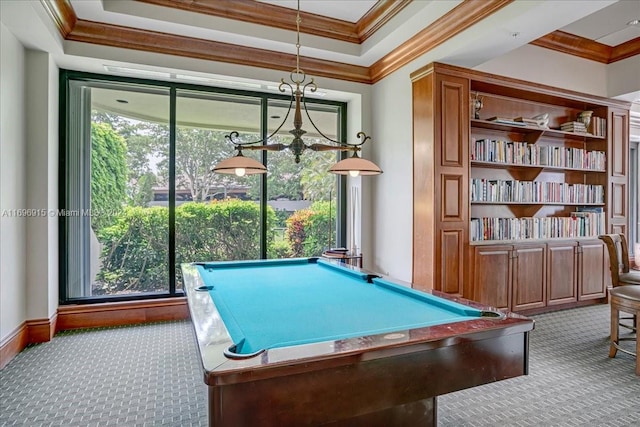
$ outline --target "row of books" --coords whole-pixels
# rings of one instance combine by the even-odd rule
[[[605,136],[606,132],[606,119],[599,117],[591,117],[588,126],[580,121],[570,121],[560,124],[560,130],[567,132],[590,134],[596,136]]]
[[[604,151],[589,151],[579,148],[540,145],[523,142],[516,142],[500,140],[481,139],[472,141],[471,150],[471,160],[522,165],[543,166],[549,166],[590,170],[599,170],[604,171],[606,167],[606,159]]]
[[[595,136],[606,136],[606,119],[601,117],[592,117],[588,128],[588,132]]]
[[[557,203],[580,204],[591,204],[604,203],[604,189],[603,185],[579,184],[570,184],[566,183],[510,180],[495,180],[472,178],[470,184],[470,196],[472,202],[490,202]]]
[[[566,238],[589,237],[595,237],[606,232],[605,225],[605,214],[601,212],[572,212],[570,217],[534,217],[512,218],[496,218],[492,217],[480,218],[472,218],[470,224],[470,241],[511,240]]]
[[[578,121],[570,121],[568,122],[562,123],[560,126],[560,130],[567,132],[582,133],[587,133],[587,129],[586,125],[582,122]]]

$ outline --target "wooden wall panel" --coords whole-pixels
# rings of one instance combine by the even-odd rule
[[[176,298],[107,303],[75,306],[61,306],[58,310],[57,331],[64,330],[98,327],[116,326],[152,322],[189,319],[189,315],[186,298]]]
[[[463,238],[464,234],[464,230],[459,229],[457,230],[451,230],[443,231],[440,239],[442,243],[442,250],[443,254],[442,259],[443,263],[440,267],[442,272],[442,291],[459,296],[463,295],[465,281],[463,263],[465,250]]]
[[[441,139],[441,166],[445,166],[462,167],[464,160],[463,156],[464,152],[463,144],[464,136],[468,132],[468,127],[463,122],[463,112],[461,106],[466,104],[464,101],[465,89],[464,84],[459,82],[441,81],[440,94],[441,94],[440,109],[442,113],[440,117]]]
[[[610,117],[611,123],[610,129],[611,131],[611,140],[614,141],[611,148],[611,175],[615,177],[624,177],[627,175],[628,157],[628,145],[616,143],[616,141],[622,141],[627,140],[626,135],[628,131],[628,122],[624,116],[613,112]]]
[[[427,73],[412,83],[413,97],[413,185],[413,244],[412,283],[415,288],[427,290],[433,289],[434,277],[434,247],[435,243],[434,208],[434,152],[433,147],[434,141],[433,74]]]
[[[23,322],[22,324],[0,343],[0,369],[2,369],[19,353],[29,344],[29,334],[26,322]]]
[[[611,187],[612,196],[611,213],[613,219],[625,219],[627,210],[626,203],[626,184],[613,183]]]
[[[443,192],[442,195],[442,202],[441,221],[464,221],[463,214],[463,209],[464,203],[462,199],[463,187],[464,187],[463,176],[459,175],[441,175]]]

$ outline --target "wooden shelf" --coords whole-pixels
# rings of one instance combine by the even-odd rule
[[[472,160],[470,165],[473,167],[479,167],[501,169],[537,169],[540,171],[574,171],[588,173],[606,173],[606,170],[601,170],[587,169],[563,167],[558,166],[538,165],[515,164],[509,163],[491,162]]]
[[[469,242],[470,246],[487,246],[501,244],[525,244],[529,243],[534,244],[544,243],[559,242],[579,242],[599,240],[597,236],[582,236],[580,237],[566,237],[558,238],[536,239],[522,239],[500,240],[491,240],[471,241]]]
[[[577,203],[555,202],[506,202],[484,201],[471,201],[470,203],[473,205],[531,205],[538,206],[536,205],[545,206],[549,205],[558,206],[584,206],[605,207],[604,203]]]
[[[535,143],[542,135],[557,138],[567,138],[580,140],[593,139],[599,139],[604,140],[606,136],[598,136],[586,133],[578,133],[562,131],[559,129],[541,128],[528,125],[518,125],[485,120],[477,119],[471,119],[471,128],[479,128],[527,134],[534,134],[535,138],[527,138],[527,142]]]

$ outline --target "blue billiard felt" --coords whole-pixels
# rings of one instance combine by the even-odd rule
[[[404,287],[382,279],[374,279],[372,284],[367,282],[368,275],[358,271],[321,262],[316,263],[294,262],[212,263],[197,266],[206,285],[213,285],[210,294],[239,353],[247,354],[264,349],[392,332],[478,318],[480,314],[478,310]]]

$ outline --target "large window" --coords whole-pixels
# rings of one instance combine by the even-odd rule
[[[61,100],[65,110],[60,140],[66,141],[61,152],[61,207],[65,213],[61,218],[61,302],[91,302],[181,295],[180,262],[316,256],[329,247],[344,245],[345,200],[343,179],[326,171],[339,159],[337,152],[305,152],[297,164],[289,151],[277,152],[246,151],[244,156],[253,156],[267,165],[268,174],[240,177],[210,173],[214,164],[234,154],[233,146],[223,137],[235,129],[244,141],[258,141],[273,133],[286,114],[287,98],[277,95],[200,87],[182,84],[132,79],[62,71]],[[340,140],[346,127],[344,103],[313,100],[306,104],[321,131]],[[269,141],[288,143],[293,124],[288,123]],[[310,132],[306,137],[311,143],[317,136]]]

